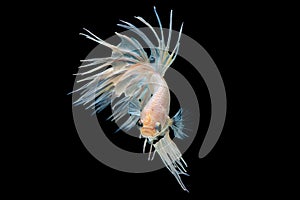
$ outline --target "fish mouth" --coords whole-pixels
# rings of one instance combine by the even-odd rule
[[[149,136],[153,137],[154,136],[156,132],[154,128],[146,127],[142,127],[141,130],[141,134],[145,137],[149,137]]]

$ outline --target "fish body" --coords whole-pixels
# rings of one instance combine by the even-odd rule
[[[94,41],[111,49],[112,53],[110,57],[82,60],[86,63],[80,67],[89,69],[76,75],[84,77],[77,82],[84,82],[85,84],[77,90],[72,92],[80,92],[81,95],[78,100],[73,103],[76,105],[83,105],[87,108],[95,108],[95,112],[100,112],[110,104],[112,109],[112,114],[109,119],[117,121],[126,116],[127,120],[118,128],[125,131],[131,129],[137,125],[140,130],[140,137],[145,139],[143,150],[145,152],[146,143],[150,144],[149,161],[154,158],[155,153],[158,153],[163,162],[168,169],[175,177],[183,190],[188,191],[184,185],[180,177],[181,174],[187,175],[185,168],[187,166],[178,148],[170,137],[170,127],[173,131],[175,137],[182,139],[187,136],[183,131],[182,108],[172,118],[169,116],[170,104],[170,95],[169,88],[164,78],[164,74],[176,58],[179,48],[182,26],[179,33],[176,44],[172,52],[169,53],[170,44],[172,32],[172,10],[170,14],[169,34],[167,42],[165,42],[161,23],[158,15],[154,6],[155,13],[160,27],[160,37],[149,23],[140,17],[135,17],[149,27],[157,40],[158,46],[154,45],[143,32],[130,23],[123,21],[123,24],[118,25],[134,32],[147,44],[151,52],[149,57],[141,45],[136,39],[117,33],[116,34],[122,41],[116,46],[108,43],[98,37],[86,29],[87,33],[80,34]],[[151,159],[152,148],[154,148],[154,152]]]
[[[143,124],[143,127],[141,127],[141,132],[142,136],[147,137],[156,137],[157,132],[155,128],[158,122],[159,124],[158,126],[164,127],[168,125],[167,124],[169,116],[170,98],[170,94],[169,89],[167,84],[162,76],[156,73],[151,77],[151,80],[156,84],[153,84],[153,88],[154,88],[152,97],[150,99],[142,111],[140,120]]]

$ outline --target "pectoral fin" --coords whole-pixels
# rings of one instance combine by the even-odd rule
[[[179,110],[171,120],[171,122],[172,122],[170,126],[172,129],[174,133],[174,136],[177,138],[182,139],[186,137],[188,137],[188,135],[186,135],[183,131],[184,126],[182,116],[182,111],[183,111],[181,107]]]

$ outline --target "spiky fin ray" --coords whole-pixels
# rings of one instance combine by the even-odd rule
[[[181,174],[189,176],[187,175],[185,167],[188,167],[183,159],[181,154],[175,143],[173,142],[169,136],[169,133],[166,133],[166,135],[156,143],[155,142],[154,146],[161,159],[167,168],[174,176],[182,188],[184,190],[188,192],[187,188],[185,186],[182,181],[180,176]]]
[[[154,5],[154,11],[157,18],[157,20],[159,24],[161,35],[161,44],[160,48],[163,49],[165,48],[164,37],[162,26],[159,16],[156,10],[156,8]]]

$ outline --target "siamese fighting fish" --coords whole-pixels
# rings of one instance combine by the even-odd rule
[[[127,117],[119,129],[126,131],[134,127],[140,129],[140,138],[144,140],[143,150],[144,154],[146,144],[150,145],[150,150],[148,160],[153,160],[155,153],[157,153],[166,167],[174,176],[184,191],[188,191],[181,179],[180,175],[188,175],[186,169],[187,165],[182,156],[181,152],[173,141],[170,136],[170,130],[172,130],[176,138],[183,139],[188,136],[183,132],[184,126],[182,116],[182,108],[172,117],[169,116],[170,103],[170,92],[167,83],[164,78],[165,73],[174,61],[178,53],[183,24],[181,25],[179,33],[175,40],[177,41],[174,48],[170,51],[170,45],[172,33],[172,9],[170,13],[169,29],[167,32],[167,40],[165,41],[162,25],[159,17],[154,6],[154,11],[159,25],[158,34],[150,24],[141,17],[134,17],[149,28],[157,41],[153,43],[144,32],[132,24],[121,20],[122,23],[117,25],[135,33],[147,46],[150,56],[146,52],[146,50],[136,38],[127,36],[116,32],[115,34],[121,39],[119,45],[113,45],[101,39],[86,29],[84,33],[79,33],[87,38],[107,47],[113,50],[110,57],[97,58],[82,60],[85,63],[79,67],[86,71],[75,75],[84,77],[77,82],[84,82],[83,86],[72,92],[80,92],[80,97],[73,103],[76,105],[83,105],[87,108],[94,108],[96,113],[100,112],[110,104],[112,109],[112,114],[109,119],[117,121],[124,117]]]

